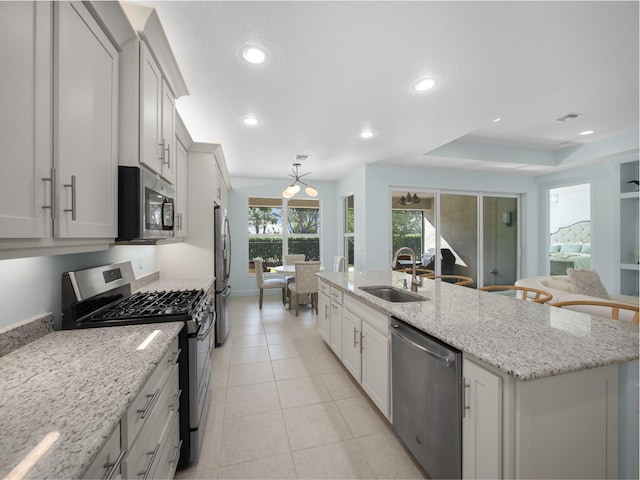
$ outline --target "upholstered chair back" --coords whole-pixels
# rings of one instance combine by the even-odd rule
[[[304,262],[305,260],[305,254],[292,254],[290,255],[285,255],[284,258],[284,265],[293,265],[297,262]]]
[[[318,289],[318,280],[316,274],[320,269],[320,261],[311,261],[309,262],[296,262],[295,265],[296,272],[295,281],[295,293],[298,294],[317,293]]]
[[[263,288],[264,284],[263,261],[261,258],[254,258],[253,261],[254,261],[256,278],[258,288]]]
[[[334,258],[333,267],[333,271],[336,272],[344,272],[345,270],[345,260],[344,256],[335,256]]]

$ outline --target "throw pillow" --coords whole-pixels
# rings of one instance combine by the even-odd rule
[[[575,285],[581,294],[606,299],[610,298],[596,271],[584,269],[573,269],[569,268],[567,271],[571,284]]]
[[[550,247],[550,252],[559,252],[561,247],[561,244],[551,244]]]
[[[581,251],[582,254],[591,254],[591,244],[583,244]]]
[[[562,290],[567,292],[571,292],[570,282],[568,278],[560,278],[555,276],[551,276],[547,278],[547,285],[553,289]]]

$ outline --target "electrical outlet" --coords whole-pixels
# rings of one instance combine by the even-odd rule
[[[143,256],[139,256],[138,259],[138,265],[139,269],[143,269]]]

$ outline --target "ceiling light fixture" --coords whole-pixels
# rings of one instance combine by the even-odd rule
[[[307,173],[300,175],[298,170],[301,165],[300,163],[294,163],[292,170],[293,174],[289,174],[290,177],[294,178],[294,182],[287,187],[285,189],[282,194],[284,198],[291,198],[301,190],[300,184],[305,186],[305,193],[311,197],[315,197],[318,195],[318,191],[313,187],[300,180],[300,178],[305,176],[310,173]]]
[[[493,123],[501,122],[499,121],[501,121],[501,117],[499,117],[495,119],[494,118]]]
[[[400,206],[404,206],[412,204],[417,204],[421,203],[421,199],[415,193],[412,195],[408,192],[406,196],[401,196],[399,202]]]
[[[425,78],[415,83],[413,87],[415,90],[421,92],[430,90],[436,86],[437,82],[438,81],[432,78]]]
[[[259,123],[258,119],[257,119],[253,117],[245,117],[247,118],[243,119],[243,123],[248,126],[254,126],[258,124]]]
[[[375,134],[376,133],[370,130],[365,130],[360,133],[360,137],[364,139],[370,138],[374,136]]]
[[[252,64],[261,64],[266,62],[267,56],[265,51],[257,47],[253,46],[247,46],[242,49],[241,54],[243,59]]]
[[[596,131],[590,130],[586,130],[581,132],[580,131],[579,135],[584,136],[593,134]]]

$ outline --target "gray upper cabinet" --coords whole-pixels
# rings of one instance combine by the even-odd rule
[[[44,238],[52,235],[51,213],[52,187],[51,181],[52,171],[52,84],[51,80],[52,62],[52,4],[45,2],[0,2],[0,60],[3,72],[0,76],[0,101],[2,105],[0,136],[3,152],[0,159],[0,238]]]
[[[54,79],[54,165],[56,169],[56,215],[54,232],[57,237],[94,238],[117,237],[118,99],[119,67],[117,51],[85,7],[79,2],[54,2],[54,44],[55,48]]]

